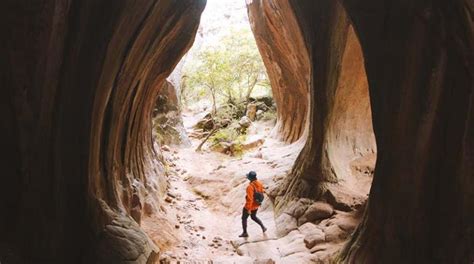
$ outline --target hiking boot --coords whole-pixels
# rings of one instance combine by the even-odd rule
[[[240,237],[248,237],[248,233],[244,232],[240,235],[238,236]]]
[[[262,228],[263,233],[264,233],[268,230],[267,229],[264,225]]]

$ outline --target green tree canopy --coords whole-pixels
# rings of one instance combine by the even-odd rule
[[[216,43],[203,47],[195,57],[187,63],[184,69],[185,81],[184,83],[185,89],[182,89],[184,102],[194,101],[198,101],[204,98],[212,98],[213,110],[217,109],[215,104],[242,102],[249,98],[257,87],[266,91],[266,95],[270,93],[270,87],[264,66],[253,36],[249,29],[244,30],[232,30],[230,34],[224,36]]]

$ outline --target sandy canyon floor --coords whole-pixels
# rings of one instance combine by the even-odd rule
[[[248,171],[254,170],[267,188],[274,186],[289,173],[294,162],[304,143],[285,144],[270,137],[272,123],[255,122],[249,130],[248,140],[265,139],[264,144],[248,151],[241,157],[233,157],[204,149],[200,152],[195,151],[201,140],[191,139],[191,144],[187,146],[171,147],[163,152],[169,164],[168,173],[169,187],[161,213],[144,219],[142,225],[162,250],[161,263],[325,263],[339,249],[358,223],[357,213],[334,210],[330,218],[314,223],[308,223],[298,226],[296,219],[291,217],[292,213],[283,213],[275,220],[272,200],[267,196],[257,215],[269,230],[263,234],[260,227],[249,218],[248,223],[249,237],[244,239],[237,236],[241,233],[241,213],[245,200],[245,189],[248,183],[245,176]],[[192,126],[199,117],[190,113],[185,113],[183,117],[186,129],[191,132]]]

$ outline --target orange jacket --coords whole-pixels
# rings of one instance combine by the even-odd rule
[[[256,180],[255,180],[251,182],[250,182],[246,189],[246,202],[244,208],[250,211],[252,211],[258,209],[259,205],[254,201],[254,187],[257,192],[261,192],[262,193],[264,192],[264,188],[262,183],[260,181]]]

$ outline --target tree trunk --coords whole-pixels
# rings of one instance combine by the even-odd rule
[[[215,117],[217,113],[216,98],[215,90],[213,90],[215,89],[211,90],[212,106],[212,115],[213,119]]]
[[[220,128],[216,126],[204,139],[199,145],[196,149],[195,151],[198,152],[200,152],[202,147],[207,141],[207,140]]]
[[[250,85],[250,82],[247,90],[246,97],[247,98],[245,98],[248,103],[248,101],[258,81],[258,78],[255,78],[253,82]]]

